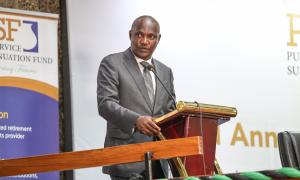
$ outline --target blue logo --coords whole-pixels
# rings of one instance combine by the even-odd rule
[[[33,33],[36,39],[36,43],[31,49],[27,49],[23,48],[24,52],[33,52],[38,53],[38,24],[37,22],[29,21],[24,20],[23,23],[25,24],[29,24],[31,26],[31,30]]]

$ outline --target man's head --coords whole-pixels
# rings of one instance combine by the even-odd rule
[[[153,17],[149,16],[139,16],[133,23],[131,29],[129,32],[129,36],[131,41],[131,49],[136,56],[144,60],[150,59],[155,49],[159,42],[161,36],[160,33],[160,28],[159,24]]]

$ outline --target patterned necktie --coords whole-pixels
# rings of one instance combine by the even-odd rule
[[[143,76],[145,81],[145,85],[146,85],[149,97],[152,105],[153,105],[154,101],[154,91],[152,79],[150,72],[147,67],[151,65],[150,64],[144,61],[142,62],[140,62],[144,68],[143,72]]]

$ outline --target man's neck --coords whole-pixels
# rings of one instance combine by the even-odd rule
[[[136,60],[139,62],[145,61],[151,64],[152,57],[150,57],[150,58],[145,60],[145,59],[140,58],[134,54],[134,52],[130,49]]]

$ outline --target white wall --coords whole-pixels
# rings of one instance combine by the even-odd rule
[[[271,140],[271,147],[265,147],[267,142],[263,141],[263,147],[258,147],[257,139],[252,147],[250,141],[250,131],[258,131],[263,134],[267,132],[277,132],[285,130],[299,130],[300,124],[300,114],[298,110],[300,105],[300,81],[299,68],[297,75],[288,75],[287,66],[300,67],[300,59],[287,60],[287,52],[300,52],[300,35],[295,35],[295,40],[299,45],[295,47],[287,46],[289,40],[289,18],[286,13],[300,14],[300,6],[299,1],[294,0],[214,0],[210,1],[198,0],[185,1],[181,0],[129,0],[125,1],[119,0],[106,1],[102,0],[67,0],[71,73],[72,103],[75,150],[91,149],[103,147],[105,132],[105,120],[99,117],[97,110],[96,97],[96,80],[98,67],[102,58],[111,53],[123,51],[129,47],[129,42],[128,32],[132,22],[136,17],[146,14],[151,15],[159,21],[161,26],[162,39],[155,52],[154,57],[169,65],[174,71],[177,100],[196,101],[203,103],[233,106],[238,109],[238,116],[222,126],[220,130],[221,136],[221,144],[217,146],[217,158],[224,172],[248,171],[252,170],[275,169],[280,167],[278,148],[274,148]],[[109,179],[102,174],[100,168],[90,168],[76,171],[76,180],[84,180]],[[246,137],[243,141],[236,141],[235,145],[230,145],[235,129],[239,122]],[[300,30],[300,18],[294,18],[294,28]],[[245,140],[249,142],[249,146],[244,145]],[[240,130],[237,136],[241,136]]]

